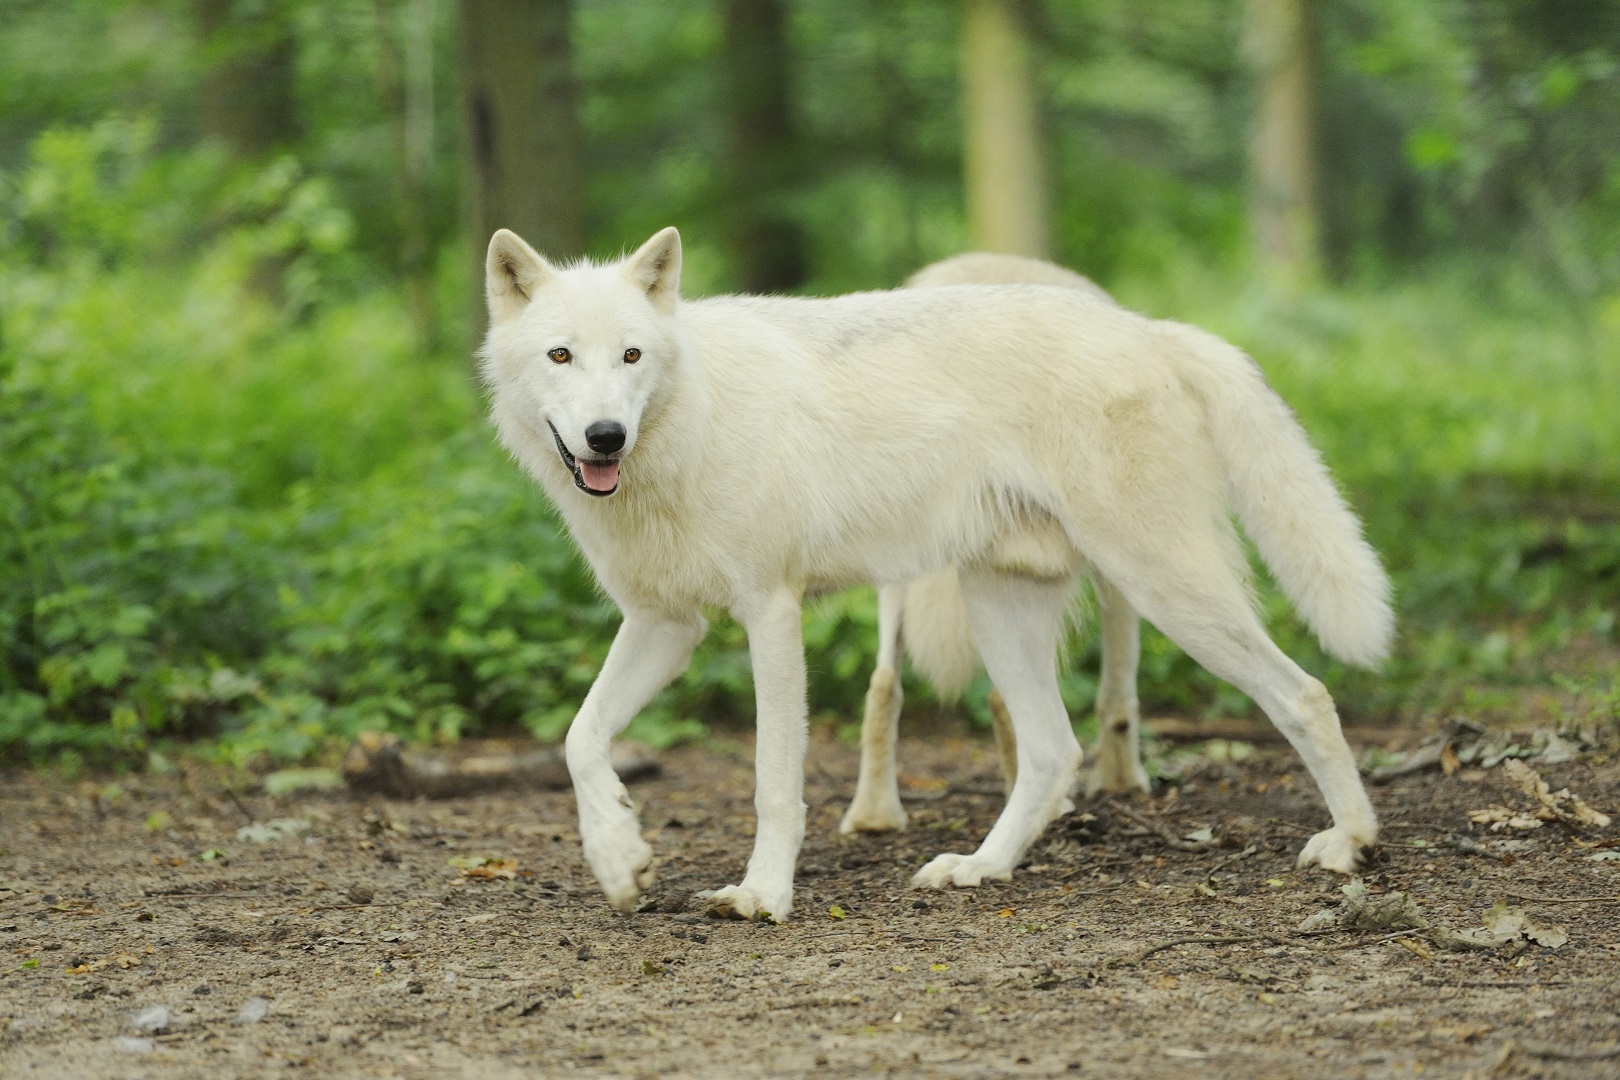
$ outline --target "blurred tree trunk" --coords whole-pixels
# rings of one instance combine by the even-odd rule
[[[966,198],[971,245],[976,249],[1039,257],[1050,256],[1046,167],[1037,114],[1037,96],[1026,26],[1020,0],[965,0],[962,30],[962,77]]]
[[[196,0],[196,12],[206,66],[201,87],[199,106],[204,131],[245,158],[257,158],[290,145],[298,135],[294,91],[295,52],[290,13],[286,4],[244,4],[236,0]]]
[[[1318,197],[1316,103],[1319,76],[1316,51],[1315,0],[1248,0],[1247,51],[1256,81],[1256,105],[1250,149],[1252,226],[1262,271],[1284,286],[1296,286],[1314,280],[1320,272],[1320,230]]]
[[[399,170],[400,267],[407,284],[412,317],[419,342],[427,349],[436,344],[437,334],[432,287],[432,246],[429,199],[434,152],[434,45],[438,0],[376,0],[380,47],[379,75],[383,98],[398,119],[395,125]]]
[[[786,35],[787,18],[782,0],[729,0],[725,13],[726,92],[730,126],[729,183],[732,242],[740,258],[744,291],[766,293],[790,290],[803,284],[807,271],[804,233],[785,211],[782,200],[796,178],[796,160],[790,108],[789,53]]]
[[[469,239],[475,258],[475,282],[479,313],[474,326],[483,327],[482,301],[484,252],[495,229],[510,228],[550,258],[581,255],[586,245],[583,139],[577,115],[570,28],[571,0],[460,0],[467,165],[465,184]]]

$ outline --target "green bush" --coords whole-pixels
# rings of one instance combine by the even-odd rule
[[[0,183],[0,754],[129,762],[179,739],[200,739],[240,764],[299,759],[360,728],[385,726],[425,740],[521,729],[559,738],[596,672],[618,621],[539,492],[493,444],[466,356],[428,354],[412,339],[405,297],[352,249],[352,230],[325,185],[288,158],[243,171],[206,152],[155,152],[147,126],[114,120],[40,137],[27,167]],[[1347,716],[1412,716],[1461,708],[1487,711],[1527,686],[1560,695],[1602,679],[1579,659],[1610,657],[1620,586],[1620,300],[1573,308],[1512,275],[1440,274],[1404,286],[1284,298],[1242,289],[1192,261],[1153,262],[1152,276],[1112,283],[1130,305],[1204,324],[1249,347],[1321,445],[1393,571],[1403,623],[1396,658],[1379,674],[1353,672],[1328,662],[1262,579],[1262,610],[1282,646],[1329,680]],[[637,722],[636,734],[663,743],[753,715],[745,637],[731,620],[710,612],[714,627],[690,668]],[[805,625],[813,712],[856,719],[873,657],[876,606],[868,588],[812,604]],[[1241,714],[1251,706],[1151,631],[1145,635],[1141,687],[1149,711]],[[1095,642],[1083,632],[1062,688],[1080,718],[1095,700]],[[982,717],[987,686],[981,677],[966,707]],[[927,687],[909,682],[910,701],[927,703]]]

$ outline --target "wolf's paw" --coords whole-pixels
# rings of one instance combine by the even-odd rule
[[[717,917],[755,921],[786,922],[791,912],[792,902],[791,889],[778,896],[768,896],[745,884],[697,893],[697,898],[705,902],[709,914]]]
[[[1297,864],[1299,868],[1315,866],[1346,875],[1353,873],[1365,859],[1372,846],[1371,839],[1364,839],[1341,827],[1335,827],[1316,834],[1309,840],[1299,856]]]
[[[908,823],[908,817],[895,793],[881,799],[865,799],[857,791],[857,796],[848,809],[839,826],[839,832],[847,836],[859,832],[875,832],[905,830]]]
[[[654,859],[653,848],[641,837],[633,821],[628,827],[613,827],[583,842],[586,859],[612,905],[622,911],[632,910],[642,891],[653,883],[655,876],[652,866]]]
[[[1151,781],[1139,760],[1103,754],[1099,752],[1097,764],[1087,779],[1086,792],[1089,797],[1102,793],[1121,793],[1134,791],[1151,792]]]
[[[912,886],[923,888],[942,888],[952,885],[963,887],[977,887],[984,879],[999,880],[1010,880],[1011,868],[994,865],[976,855],[946,853],[937,857],[918,871],[912,878]]]

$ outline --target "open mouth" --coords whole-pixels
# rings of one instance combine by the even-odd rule
[[[603,497],[613,494],[618,486],[620,462],[615,458],[584,460],[578,458],[569,451],[555,428],[548,420],[555,442],[556,447],[563,462],[572,474],[577,487],[591,496]]]

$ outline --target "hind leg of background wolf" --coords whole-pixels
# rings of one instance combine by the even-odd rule
[[[570,728],[566,740],[566,758],[578,806],[582,844],[588,864],[614,906],[627,911],[653,879],[651,848],[641,836],[634,805],[610,763],[608,746],[643,707],[686,666],[706,627],[702,618],[695,613],[686,621],[628,610],[607,657]]]
[[[1093,583],[1098,605],[1102,659],[1097,702],[1098,740],[1095,750],[1096,762],[1087,783],[1087,794],[1151,789],[1151,783],[1141,762],[1139,707],[1137,693],[1137,670],[1140,648],[1138,614],[1121,593],[1100,574],[1093,574]]]
[[[877,658],[866,699],[862,725],[862,749],[856,792],[838,828],[844,834],[905,829],[908,819],[899,797],[896,764],[896,741],[903,698],[900,649],[906,590],[904,585],[892,585],[879,588],[879,629]],[[992,688],[988,702],[1001,771],[1009,796],[1016,777],[1016,740],[1002,694]]]
[[[1099,733],[1096,765],[1087,783],[1088,794],[1152,789],[1141,762],[1137,689],[1139,646],[1138,616],[1127,600],[1099,575],[1094,575],[1101,630],[1101,670],[1097,710]],[[856,793],[840,825],[840,832],[903,830],[908,820],[899,798],[894,751],[903,696],[898,675],[905,587],[886,586],[879,590],[879,642],[877,663],[868,690],[862,727],[862,753]],[[1016,779],[1016,736],[1001,692],[992,689],[988,703],[992,717],[999,762],[1009,796]]]
[[[1352,873],[1377,838],[1377,822],[1327,690],[1278,649],[1265,633],[1236,574],[1222,567],[1215,538],[1202,557],[1192,557],[1187,535],[1179,546],[1158,552],[1165,560],[1156,564],[1145,562],[1150,554],[1121,544],[1112,554],[1122,557],[1109,560],[1111,581],[1131,583],[1121,587],[1131,604],[1202,666],[1252,697],[1303,759],[1327,804],[1334,826],[1312,837],[1299,857],[1299,866],[1319,865],[1341,873]]]
[[[900,641],[905,585],[885,585],[878,592],[879,637],[877,659],[866,699],[861,734],[861,762],[855,795],[840,824],[840,833],[849,834],[859,831],[885,831],[905,828],[908,819],[899,797],[896,772],[896,739],[902,702]]]
[[[915,875],[912,883],[922,886],[976,886],[984,879],[1007,880],[1031,843],[1063,808],[1082,754],[1057,687],[1057,653],[1063,613],[1073,585],[1069,580],[1038,580],[985,571],[962,573],[962,594],[970,614],[975,640],[992,681],[1003,692],[1014,726],[1017,748],[1017,778],[1005,809],[977,851],[970,855],[950,853],[938,856]]]

